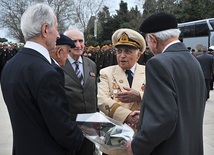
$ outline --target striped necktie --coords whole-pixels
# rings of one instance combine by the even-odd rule
[[[79,61],[75,61],[76,67],[75,71],[77,76],[80,81],[82,86],[83,86],[84,80],[83,81],[83,76],[79,68]]]
[[[127,70],[124,72],[128,75],[127,79],[128,77],[128,81],[131,89],[133,78],[133,77],[131,73],[133,72],[129,70]]]

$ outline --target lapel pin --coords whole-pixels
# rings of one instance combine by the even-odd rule
[[[123,83],[123,80],[119,80],[120,83]]]
[[[92,76],[95,77],[95,73],[91,72],[89,73],[91,77]]]

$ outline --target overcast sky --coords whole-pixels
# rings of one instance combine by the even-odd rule
[[[107,5],[109,8],[110,14],[113,15],[111,14],[116,14],[116,10],[119,10],[119,2],[120,4],[121,0],[109,0]],[[144,0],[123,0],[124,3],[125,1],[128,5],[128,10],[132,9],[131,8],[131,7],[135,7],[135,5],[138,5],[139,11],[140,9],[142,13],[142,1]],[[0,29],[0,38],[5,38],[9,40],[7,41],[18,42],[12,38],[10,38],[6,35],[6,31],[8,30],[5,29]]]

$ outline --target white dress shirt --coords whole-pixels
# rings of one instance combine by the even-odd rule
[[[81,55],[78,60],[79,62],[79,68],[82,74],[83,78],[84,78],[83,64],[83,61]],[[77,60],[74,60],[68,53],[68,59],[72,66],[75,72],[76,69],[76,66],[75,61]]]
[[[51,65],[51,59],[49,53],[47,49],[41,45],[35,42],[29,41],[28,40],[24,46],[25,48],[29,48],[34,50],[38,52],[44,56],[49,62]]]

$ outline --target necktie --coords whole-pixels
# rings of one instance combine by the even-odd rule
[[[127,70],[124,72],[128,75],[127,79],[128,77],[128,81],[131,89],[133,78],[131,73],[133,73],[129,70]]]
[[[84,82],[83,80],[83,76],[79,68],[79,61],[75,61],[76,67],[75,71],[77,76],[81,83],[82,86]]]

